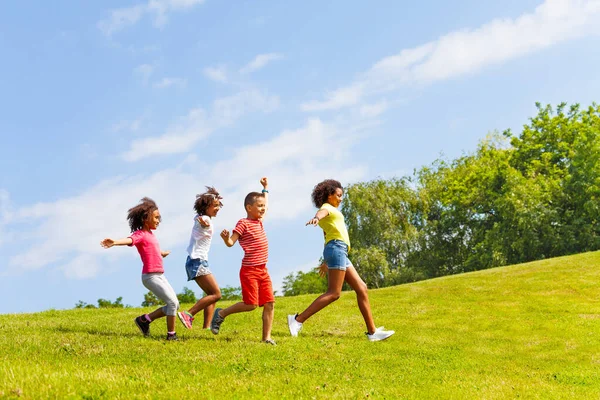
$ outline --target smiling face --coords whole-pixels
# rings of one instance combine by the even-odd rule
[[[260,220],[262,219],[266,211],[266,202],[264,197],[260,196],[255,199],[254,203],[250,205],[246,205],[247,216],[249,219]]]
[[[215,199],[206,209],[205,215],[206,215],[212,218],[212,217],[216,217],[221,207],[221,202],[217,199]]]
[[[336,191],[328,196],[327,201],[328,203],[337,208],[341,202],[342,200],[343,194],[343,190],[337,187]]]
[[[158,209],[155,210],[149,214],[145,222],[145,227],[149,230],[156,230],[159,225],[161,221],[161,217],[160,213]]]

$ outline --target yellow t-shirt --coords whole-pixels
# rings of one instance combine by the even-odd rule
[[[332,240],[340,240],[344,242],[348,245],[348,249],[350,249],[350,242],[349,237],[345,223],[343,214],[339,210],[328,203],[324,203],[319,210],[326,210],[330,213],[319,221],[319,225],[323,230],[325,234],[325,244]]]

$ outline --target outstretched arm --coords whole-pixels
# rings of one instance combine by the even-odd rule
[[[230,237],[230,235],[228,230],[224,229],[221,233],[220,235],[224,241],[224,242],[228,247],[232,247],[237,241],[239,239],[239,235],[237,232],[233,232]]]
[[[114,240],[110,238],[106,238],[101,241],[100,243],[102,247],[107,249],[112,247],[115,246],[130,245],[133,243],[132,238],[128,237],[126,238]]]
[[[315,226],[318,225],[319,221],[329,215],[329,211],[325,209],[321,209],[316,213],[315,217],[312,218],[306,223],[306,227],[307,225],[311,225]]]

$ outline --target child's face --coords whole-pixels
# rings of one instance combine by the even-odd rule
[[[146,225],[148,229],[153,230],[157,229],[161,221],[161,216],[159,210],[155,210],[150,214],[149,214],[145,224]]]
[[[266,211],[266,203],[264,197],[260,197],[256,199],[256,201],[251,205],[247,205],[246,208],[249,220],[250,219],[262,219]]]
[[[210,217],[216,217],[216,216],[219,211],[221,207],[220,205],[220,201],[217,199],[215,199],[206,209],[206,215]]]
[[[342,200],[343,194],[343,190],[339,188],[338,187],[334,193],[328,196],[327,202],[333,206],[338,207]]]

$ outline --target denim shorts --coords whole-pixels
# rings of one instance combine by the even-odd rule
[[[188,278],[188,281],[194,280],[197,276],[203,276],[212,274],[209,268],[208,261],[199,259],[191,259],[188,255],[185,266]]]
[[[345,271],[348,266],[352,266],[352,264],[348,257],[348,245],[344,242],[340,240],[330,240],[325,246],[323,253],[323,257],[329,269],[333,269]]]

